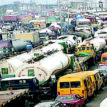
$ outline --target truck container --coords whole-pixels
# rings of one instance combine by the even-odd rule
[[[12,40],[12,45],[15,52],[19,52],[20,51],[26,50],[26,47],[27,43],[25,41],[21,40]]]
[[[106,44],[106,41],[104,39],[100,38],[95,38],[91,40],[90,43],[93,44],[93,45],[97,52],[98,51],[99,51],[105,48]]]
[[[10,15],[8,16],[3,16],[3,21],[17,21],[17,16]]]
[[[15,39],[23,40],[27,40],[28,41],[29,40],[33,43],[38,43],[40,40],[38,34],[38,32],[32,32],[28,33],[24,33],[16,34],[14,35]]]
[[[8,73],[14,74],[18,77],[25,76],[31,76],[31,75],[36,77],[39,81],[41,83],[45,83],[51,76],[52,75],[56,75],[61,71],[68,67],[70,64],[70,58],[65,54],[61,51],[60,52],[56,52],[46,57],[45,54],[43,58],[38,60],[38,59],[33,60],[36,62],[28,63],[25,62],[29,62],[31,59],[32,61],[32,56],[31,56],[28,54],[23,54],[23,56],[21,55],[18,56],[10,59],[6,62],[0,66],[1,68],[1,70],[3,70],[3,68],[7,69]],[[4,71],[2,71],[0,71],[2,72]]]

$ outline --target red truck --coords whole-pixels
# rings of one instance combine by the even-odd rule
[[[9,15],[7,16],[3,16],[3,21],[17,21],[17,19],[18,19],[16,15]]]

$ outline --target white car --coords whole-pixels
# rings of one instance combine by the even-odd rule
[[[100,107],[107,107],[107,98],[106,98],[100,103]]]

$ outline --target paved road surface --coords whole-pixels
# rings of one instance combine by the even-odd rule
[[[100,107],[100,105],[101,101],[105,99],[107,96],[107,86],[105,87],[100,91],[99,90],[98,94],[96,94],[93,98],[89,99],[88,104],[87,102],[86,107]],[[89,70],[93,70],[97,69],[97,67],[100,62],[98,64],[90,68]],[[46,100],[46,102],[49,101],[55,101],[53,100]],[[41,101],[44,102],[45,102],[45,100]]]
[[[100,91],[95,97],[91,98],[89,102],[87,103],[86,107],[100,107],[100,104],[103,99],[107,98],[107,86],[103,88],[104,89]]]
[[[87,104],[86,107],[100,107],[100,104],[103,99],[107,97],[107,86],[103,88],[104,89],[100,91],[96,96],[91,99],[90,100]],[[90,68],[90,70],[94,70],[98,68],[97,67],[100,63],[101,62],[97,62],[99,63],[94,66]]]

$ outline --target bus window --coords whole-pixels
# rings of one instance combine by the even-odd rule
[[[70,88],[69,82],[61,82],[60,84],[60,88]]]
[[[74,81],[76,82],[71,82],[71,88],[80,88],[81,86],[80,81]]]

